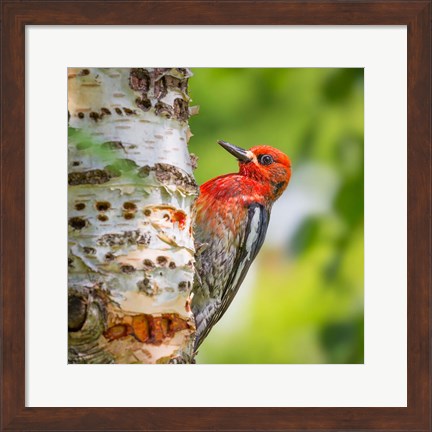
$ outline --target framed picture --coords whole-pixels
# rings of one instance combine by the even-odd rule
[[[3,2],[2,107],[2,414],[2,430],[286,430],[430,430],[430,424],[430,169],[430,1],[324,2],[128,2]],[[159,349],[162,339],[194,329],[181,319],[161,311],[160,333],[156,334],[154,320],[140,309],[125,317],[111,307],[100,341],[107,348],[101,358],[83,350],[79,307],[84,294],[78,284],[88,287],[91,282],[106,295],[96,269],[99,255],[104,269],[114,267],[144,296],[156,298],[163,272],[179,272],[175,262],[140,260],[139,267],[121,256],[122,248],[98,240],[96,249],[86,242],[82,222],[104,227],[111,223],[136,224],[138,211],[155,228],[158,209],[127,191],[116,205],[98,194],[95,203],[78,189],[82,182],[81,168],[101,157],[109,177],[122,178],[124,171],[106,155],[119,149],[133,155],[133,145],[110,137],[96,144],[104,153],[80,152],[86,125],[99,125],[97,115],[116,116],[117,123],[135,114],[145,125],[146,105],[138,114],[124,103],[107,105],[101,115],[70,101],[75,81],[89,88],[124,74],[133,91],[141,91],[145,73],[162,75],[167,91],[172,83],[182,95],[181,79],[189,77],[189,95],[202,112],[188,120],[194,137],[185,129],[182,133],[202,165],[194,174],[199,184],[238,168],[219,155],[217,139],[223,148],[240,160],[240,172],[249,175],[242,165],[256,159],[256,167],[267,170],[272,162],[292,164],[293,172],[284,205],[283,197],[274,205],[255,285],[268,285],[266,289],[241,289],[255,314],[249,329],[234,319],[248,315],[239,309],[225,315],[194,354],[196,364],[146,365],[141,363],[172,363],[173,355]],[[198,319],[190,293],[197,290],[184,282],[176,285]],[[178,230],[183,222],[166,206],[160,216]],[[114,302],[131,311],[130,297],[121,289]],[[149,345],[126,356],[125,345]],[[182,114],[183,102],[171,111],[170,122]],[[296,214],[298,222],[290,232],[285,221]],[[254,146],[267,140],[280,150],[271,149]],[[69,322],[66,291],[69,261]],[[251,211],[250,233],[258,213]],[[74,292],[71,321],[71,279]],[[66,175],[69,169],[69,209]],[[189,105],[188,116],[199,111]],[[134,243],[131,257],[140,248]],[[107,365],[83,363],[124,363]]]

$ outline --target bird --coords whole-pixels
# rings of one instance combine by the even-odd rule
[[[193,284],[191,305],[196,327],[194,347],[195,353],[216,323],[221,319],[236,295],[252,263],[263,244],[269,223],[271,210],[274,203],[282,194],[287,187],[291,177],[291,160],[282,151],[267,145],[258,145],[247,150],[220,139],[217,143],[238,160],[239,172],[218,176],[201,185],[199,195],[193,207],[196,276]]]

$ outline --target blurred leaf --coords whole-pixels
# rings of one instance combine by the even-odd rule
[[[321,342],[329,357],[329,363],[364,363],[364,322],[363,317],[358,317],[354,320],[342,322],[334,322],[326,324],[323,328],[320,335]]]
[[[331,103],[340,102],[348,98],[354,87],[361,84],[363,79],[363,69],[351,68],[345,68],[343,69],[335,69],[333,74],[329,76],[323,90],[323,94],[327,101]]]
[[[363,228],[363,180],[364,120],[363,69],[309,68],[242,68],[207,68],[193,70],[194,75],[190,80],[190,92],[194,104],[200,105],[200,114],[189,119],[193,135],[188,149],[200,157],[195,176],[200,184],[214,177],[239,170],[234,158],[218,146],[216,140],[223,139],[246,148],[259,144],[269,144],[287,153],[293,162],[292,179],[286,193],[286,218],[281,221],[291,228],[281,227],[280,233],[290,232],[277,249],[267,238],[254,264],[255,272],[251,271],[229,309],[201,347],[197,359],[199,363],[363,363],[363,271],[364,255]],[[331,171],[331,181],[324,182],[321,171]],[[308,167],[313,167],[307,180],[299,174]],[[270,222],[273,227],[276,222],[274,217]]]
[[[356,225],[358,223],[363,220],[364,204],[364,189],[363,176],[356,176],[356,177],[347,179],[343,184],[335,200],[335,209],[346,222],[350,226]]]
[[[290,250],[292,254],[298,255],[304,253],[306,249],[314,245],[317,240],[319,232],[320,224],[320,219],[315,216],[314,217],[310,217],[304,220],[301,225],[296,232],[293,238],[290,242]]]

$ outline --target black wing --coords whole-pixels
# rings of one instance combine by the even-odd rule
[[[223,289],[220,299],[216,299],[215,303],[209,303],[206,311],[197,311],[201,316],[196,315],[197,326],[195,350],[205,338],[212,328],[224,314],[231,303],[244,279],[248,271],[251,264],[257,255],[264,241],[269,221],[270,215],[269,211],[261,204],[253,203],[248,208],[247,224],[241,236],[241,240],[234,260],[231,272]]]

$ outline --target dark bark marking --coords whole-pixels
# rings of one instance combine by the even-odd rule
[[[87,226],[88,225],[88,221],[80,217],[73,217],[69,219],[69,224],[73,229],[80,230]]]
[[[173,115],[173,108],[167,104],[163,102],[160,101],[156,103],[155,108],[155,113],[156,115],[168,118],[171,118]]]
[[[190,157],[191,165],[193,170],[197,169],[198,165],[198,163],[199,157],[193,153],[190,153]]]
[[[174,101],[174,117],[178,118],[178,119],[183,121],[187,121],[189,117],[189,111],[188,102],[183,99],[177,97]]]
[[[123,203],[123,207],[125,210],[132,211],[136,211],[137,209],[137,207],[135,203],[131,202],[125,202]]]
[[[97,201],[95,205],[96,209],[100,212],[103,212],[109,210],[111,207],[111,203],[107,201]]]
[[[83,326],[86,320],[87,314],[87,299],[82,296],[72,295],[68,297],[68,330],[73,332],[79,331]]]
[[[155,268],[155,265],[152,260],[148,259],[144,259],[143,262],[144,267],[146,270],[150,270]]]
[[[83,203],[79,203],[75,204],[75,209],[78,211],[84,210],[86,207],[87,206]]]
[[[167,93],[167,89],[165,76],[162,76],[161,78],[154,82],[154,96],[159,100],[165,97]]]
[[[111,178],[116,177],[115,173],[106,169],[100,170],[102,169],[96,169],[83,172],[72,172],[68,174],[68,184],[72,186],[78,185],[91,184],[101,184],[109,182]]]
[[[149,245],[151,237],[148,233],[141,233],[140,230],[135,230],[133,231],[125,231],[121,233],[111,233],[102,235],[97,241],[98,246],[110,246],[137,245]]]
[[[120,268],[121,272],[128,274],[134,273],[137,270],[131,265],[122,265]]]
[[[187,91],[188,79],[180,79],[176,77],[170,75],[166,75],[165,78],[165,83],[168,89],[178,89],[182,91],[182,92],[186,92]]]
[[[188,283],[186,281],[182,281],[178,284],[178,288],[180,292],[182,292],[186,291],[187,287],[188,287]]]
[[[165,266],[168,262],[168,258],[164,256],[158,256],[156,259],[157,263],[161,266]]]
[[[147,177],[150,173],[152,169],[150,166],[146,165],[142,167],[138,170],[138,176],[142,178],[143,178]]]
[[[150,110],[152,106],[151,103],[150,99],[146,98],[148,97],[143,96],[142,98],[136,98],[135,102],[137,106],[137,107],[146,112]]]
[[[83,250],[85,254],[91,255],[95,255],[96,253],[96,249],[95,249],[91,247],[86,246],[82,248],[84,249]]]
[[[101,117],[99,113],[92,111],[94,112],[90,112],[89,117],[93,120],[97,122]]]
[[[155,110],[155,114],[161,116],[168,118],[175,118],[181,121],[186,121],[189,117],[189,104],[186,98],[179,97],[174,102],[173,107],[162,101],[168,92],[174,90],[178,92],[180,90],[183,94],[187,95],[188,78],[188,70],[183,68],[156,68],[150,71],[143,68],[135,68],[131,70],[129,78],[129,86],[134,90],[140,92],[140,97],[136,98],[135,102],[138,107],[144,111],[149,111],[152,106],[150,98],[156,99]]]
[[[129,84],[132,89],[146,93],[150,87],[151,80],[149,72],[143,68],[133,68],[130,73],[129,80]]]
[[[141,167],[138,171],[138,177],[144,178],[148,176],[150,172],[154,172],[157,180],[166,185],[174,185],[178,186],[182,188],[186,191],[192,193],[198,193],[198,186],[195,181],[193,177],[182,170],[172,165],[163,163],[158,163],[151,167],[147,165]]]
[[[157,180],[164,184],[171,185],[175,185],[182,188],[186,191],[192,193],[198,193],[198,186],[193,177],[176,167],[172,165],[161,163],[159,163],[154,166],[155,173]]]
[[[123,107],[123,111],[124,111],[126,115],[136,115],[136,111],[133,110],[129,108],[125,107]]]
[[[111,252],[107,252],[109,253],[106,253],[105,258],[105,260],[109,262],[114,260],[115,258],[115,257]]]
[[[137,282],[137,286],[139,291],[144,293],[149,296],[153,296],[155,292],[155,291],[152,286],[151,287],[150,280],[147,278],[145,278],[141,281]]]

